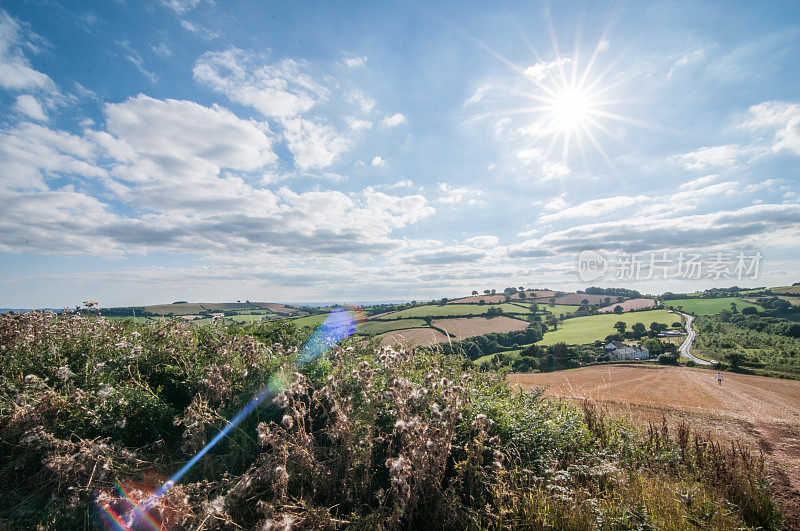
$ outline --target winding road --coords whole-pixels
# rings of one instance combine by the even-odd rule
[[[696,334],[692,326],[692,324],[694,317],[688,314],[676,312],[685,317],[686,319],[685,327],[687,331],[687,337],[678,349],[681,355],[686,358],[692,360],[699,365],[712,365],[716,361],[708,361],[694,356],[690,351],[692,344]]]

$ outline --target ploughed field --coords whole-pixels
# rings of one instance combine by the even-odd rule
[[[796,519],[800,513],[800,381],[780,379],[724,372],[722,386],[716,383],[716,372],[697,368],[625,365],[614,364],[547,373],[509,374],[508,379],[526,388],[545,387],[548,395],[578,400],[587,399],[630,415],[634,421],[659,422],[664,415],[668,420],[685,419],[699,429],[730,440],[742,440],[763,451],[768,460],[780,495],[789,505],[789,511]]]

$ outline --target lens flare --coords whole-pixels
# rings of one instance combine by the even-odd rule
[[[272,397],[286,390],[289,384],[288,379],[277,374],[271,377],[267,385],[227,423],[225,427],[179,470],[143,501],[137,501],[117,482],[118,499],[113,502],[98,504],[102,524],[107,529],[136,530],[143,529],[162,530],[160,513],[154,509],[161,498],[207,453],[238,425],[257,407]],[[359,310],[340,308],[329,314],[325,321],[316,329],[298,354],[294,365],[296,369],[310,362],[355,332],[357,323],[363,322],[365,318]]]

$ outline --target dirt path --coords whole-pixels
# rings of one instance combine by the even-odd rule
[[[588,398],[630,415],[633,420],[648,421],[658,420],[665,414],[669,420],[685,419],[699,429],[727,439],[742,439],[765,453],[776,481],[779,496],[786,504],[793,525],[800,525],[800,381],[785,380],[723,372],[724,380],[720,387],[715,380],[716,372],[697,368],[626,365],[604,365],[573,370],[538,374],[511,374],[508,378],[526,388],[546,386],[548,395],[577,399]]]

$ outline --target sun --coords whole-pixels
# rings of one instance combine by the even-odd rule
[[[592,113],[593,108],[593,104],[591,96],[587,91],[577,88],[567,88],[553,95],[551,102],[548,105],[554,127],[564,134],[586,126]]]

